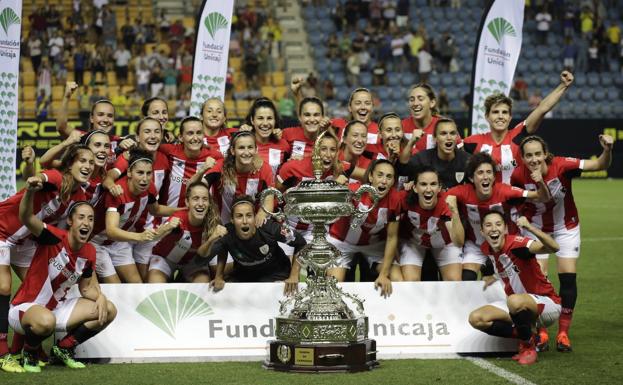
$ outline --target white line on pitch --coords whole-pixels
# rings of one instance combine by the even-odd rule
[[[582,238],[581,241],[584,242],[592,242],[611,241],[622,241],[623,239],[623,237],[590,237],[588,238]]]
[[[475,357],[466,357],[465,359],[469,361],[475,365],[492,373],[512,383],[519,385],[536,385],[536,384],[516,374],[506,370],[491,363],[481,358]]]

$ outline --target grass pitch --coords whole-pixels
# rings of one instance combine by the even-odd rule
[[[521,367],[509,358],[485,358],[488,362],[537,384],[623,384],[623,337],[621,331],[623,327],[623,284],[621,279],[623,267],[623,180],[577,180],[574,184],[574,192],[581,220],[582,245],[578,268],[578,299],[570,334],[574,351],[566,354],[551,351],[539,354],[539,362],[529,367]],[[280,373],[264,370],[258,362],[88,365],[87,369],[78,371],[57,367],[46,367],[41,374],[8,374],[0,371],[0,383],[5,384],[159,384],[166,383],[170,385],[183,384],[337,384],[508,384],[508,380],[483,369],[464,359],[427,360],[382,360],[380,367],[370,372],[353,374],[298,374]],[[557,288],[556,261],[552,256],[550,263],[550,278]],[[555,339],[557,325],[550,328],[550,340]]]

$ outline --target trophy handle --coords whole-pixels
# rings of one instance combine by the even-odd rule
[[[370,194],[373,200],[373,204],[366,210],[362,210],[358,207],[355,208],[351,222],[351,228],[355,228],[361,225],[364,219],[364,216],[374,209],[378,202],[379,198],[379,194],[377,190],[372,186],[367,184],[363,184],[359,188],[353,195],[357,200],[360,200],[362,195],[366,192]]]
[[[279,207],[276,212],[270,212],[264,208],[264,202],[266,198],[270,195],[274,195],[276,198],[279,204],[283,203],[283,196],[281,192],[275,188],[269,187],[261,192],[260,197],[260,207],[271,217],[278,220],[285,218],[283,211]]]

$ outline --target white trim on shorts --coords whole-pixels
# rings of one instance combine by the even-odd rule
[[[37,249],[38,245],[34,240],[30,238],[25,238],[22,244],[19,244],[12,248],[11,249],[11,264],[20,267],[26,268],[30,267],[32,260]]]
[[[336,261],[335,267],[350,269],[353,260],[354,254],[361,253],[367,260],[370,267],[371,267],[376,263],[382,263],[384,258],[385,246],[385,242],[379,242],[369,245],[352,245],[346,242],[344,242],[335,238],[330,235],[327,235],[328,242],[335,246],[340,251],[341,255]],[[394,259],[393,264],[398,265],[398,262]]]
[[[401,240],[399,247],[400,252],[399,261],[399,265],[402,266],[413,265],[422,267],[427,248],[419,245],[409,240]],[[462,250],[453,244],[448,244],[441,248],[430,248],[436,263],[439,267],[451,264],[461,264],[462,262],[461,256]]]
[[[132,253],[134,262],[138,264],[142,264],[149,265],[153,254],[152,252],[153,248],[157,243],[159,241],[150,241],[148,242],[137,242],[132,244]]]
[[[561,258],[577,259],[580,255],[581,238],[580,231],[580,225],[579,225],[572,229],[566,229],[556,230],[552,233],[548,233],[559,244],[560,250],[554,254],[558,257]],[[540,260],[547,260],[550,254],[536,254],[536,258]],[[523,232],[525,236],[536,240],[536,236],[528,231]]]
[[[541,327],[547,327],[553,324],[558,320],[561,313],[561,305],[554,302],[550,297],[527,293],[535,301],[540,312],[539,312],[537,320],[537,325]],[[504,311],[508,313],[509,311],[506,300],[500,300],[488,304]]]
[[[488,257],[481,252],[480,246],[476,245],[472,240],[466,240],[464,245],[462,263],[464,264],[471,263],[484,265],[486,262]]]
[[[52,312],[56,318],[55,329],[56,332],[67,332],[67,324],[74,309],[78,301],[81,297],[74,297],[59,303],[56,308]],[[44,307],[44,305],[32,302],[28,302],[13,306],[11,304],[8,315],[9,323],[12,329],[16,332],[23,335],[25,332],[21,324],[20,312],[24,313],[33,306],[38,305]]]
[[[0,265],[10,266],[11,260],[11,253],[12,245],[4,241],[0,241]]]

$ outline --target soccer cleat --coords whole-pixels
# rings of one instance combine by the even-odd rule
[[[519,344],[518,353],[512,356],[512,360],[517,361],[518,361],[521,356],[526,348],[525,347],[526,345],[520,341]]]
[[[6,354],[6,355],[0,358],[0,369],[6,372],[13,373],[24,373],[25,369],[21,366],[18,359],[14,356],[10,354]]]
[[[62,362],[66,366],[73,369],[81,369],[87,367],[82,363],[75,360],[73,356],[73,351],[69,349],[63,349],[56,345],[52,347],[51,354],[51,358],[55,361]]]
[[[538,355],[536,350],[536,346],[534,336],[528,343],[520,342],[520,352],[518,355],[517,362],[521,365],[529,365],[534,364],[537,360]]]
[[[557,337],[557,350],[560,352],[572,352],[572,350],[571,343],[567,334],[567,333],[562,332],[564,333],[559,333]]]
[[[549,337],[546,328],[539,328],[538,332],[536,335],[536,346],[537,352],[545,352],[549,350]]]
[[[23,353],[23,368],[25,372],[34,373],[39,373],[41,372],[41,368],[38,364],[38,359],[35,355],[30,352],[24,350]]]

